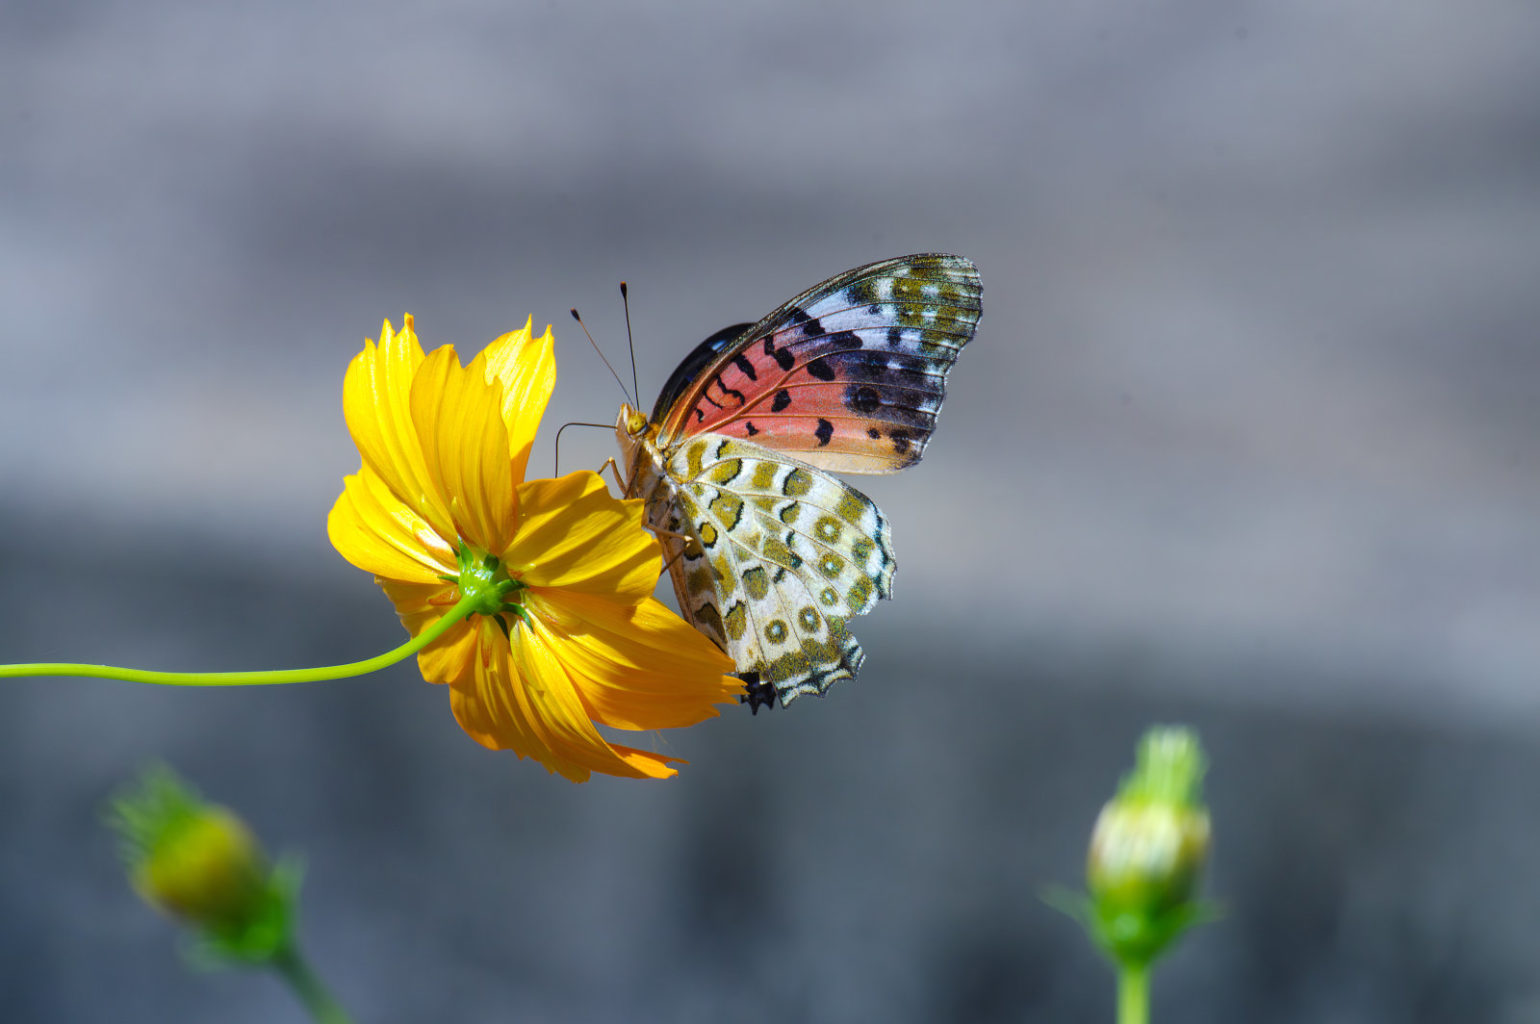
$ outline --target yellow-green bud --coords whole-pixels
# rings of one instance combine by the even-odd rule
[[[1199,791],[1206,764],[1195,734],[1183,728],[1155,728],[1146,733],[1139,745],[1135,770],[1124,779],[1115,798],[1104,806],[1093,830],[1087,861],[1089,923],[1099,943],[1120,963],[1147,964],[1179,934],[1202,916],[1194,899],[1211,844],[1211,825]]]
[[[1165,910],[1192,899],[1208,853],[1210,841],[1210,820],[1205,810],[1164,803],[1141,803],[1113,800],[1104,807],[1094,828],[1087,863],[1087,884],[1093,899],[1110,910],[1145,913]]]
[[[224,808],[207,806],[167,830],[151,848],[146,850],[144,859],[132,868],[134,886],[144,899],[159,909],[193,923],[222,927],[238,923],[258,912],[266,896],[267,863],[252,833],[239,818]]]
[[[110,823],[121,839],[124,862],[135,890],[151,905],[193,927],[204,950],[218,962],[267,963],[292,943],[298,879],[297,866],[271,866],[250,829],[232,811],[207,803],[167,768],[152,768],[111,803]]]

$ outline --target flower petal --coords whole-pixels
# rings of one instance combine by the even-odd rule
[[[428,471],[438,493],[446,497],[457,535],[483,551],[493,552],[505,549],[515,526],[513,479],[510,473],[507,429],[501,416],[502,394],[495,382],[489,385],[482,373],[462,368],[451,346],[435,350],[418,367],[411,387],[410,402],[411,415]]]
[[[449,683],[468,677],[483,638],[484,627],[497,633],[496,625],[481,618],[473,618],[466,622],[451,626],[447,632],[418,654],[419,669],[429,683]],[[441,581],[433,586],[397,583],[380,579],[380,584],[410,635],[415,637],[445,614],[459,598],[459,592],[454,586]]]
[[[669,777],[677,772],[667,764],[677,759],[607,743],[590,721],[577,690],[548,637],[522,623],[513,631],[512,645],[492,644],[489,658],[478,659],[471,679],[451,686],[451,707],[462,728],[485,747],[512,750],[519,756],[532,758],[573,781],[585,781],[593,771],[624,777]]]
[[[500,382],[503,396],[502,415],[508,431],[509,455],[513,464],[513,480],[523,482],[531,447],[554,386],[556,374],[552,328],[548,325],[543,336],[536,338],[532,335],[532,317],[522,329],[502,335],[485,348],[471,364],[471,368],[481,367],[489,383],[494,379]]]
[[[554,480],[543,479],[524,483],[517,488],[520,517],[517,534],[502,556],[511,573],[530,586],[567,588],[608,595],[634,603],[652,594],[661,568],[661,550],[657,540],[642,527],[643,505],[639,500],[616,500],[598,475],[585,469]]]
[[[533,616],[553,635],[567,670],[576,683],[589,718],[608,726],[639,731],[690,725],[718,714],[715,704],[734,702],[743,691],[743,681],[733,676],[734,661],[661,602],[649,597],[634,607],[589,593],[531,590],[526,600]]]
[[[343,490],[327,517],[328,537],[341,555],[351,564],[384,579],[443,587],[441,576],[457,574],[456,552],[429,523],[402,502],[366,463],[357,474],[345,477]]]
[[[402,331],[394,333],[386,320],[378,346],[371,342],[350,363],[344,382],[344,413],[349,430],[366,466],[372,469],[396,497],[446,539],[455,535],[446,500],[438,491],[426,463],[411,416],[410,397],[413,376],[425,357],[413,330],[412,317],[407,314]]]

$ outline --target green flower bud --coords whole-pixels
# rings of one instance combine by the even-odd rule
[[[1094,828],[1087,864],[1088,887],[1098,902],[1116,909],[1133,912],[1159,912],[1191,899],[1207,855],[1210,838],[1210,823],[1206,812],[1167,805],[1130,805],[1114,801],[1105,806]]]
[[[1116,797],[1103,808],[1094,828],[1087,859],[1090,926],[1099,943],[1121,963],[1147,963],[1200,916],[1200,908],[1193,902],[1211,844],[1210,818],[1199,793],[1205,762],[1195,734],[1181,728],[1157,728],[1149,731],[1140,743],[1135,771],[1125,778]]]
[[[132,870],[134,888],[154,907],[190,922],[221,926],[243,919],[261,904],[265,889],[266,861],[252,833],[239,818],[221,807],[208,806],[167,831]]]
[[[294,870],[272,867],[250,829],[230,810],[206,803],[166,767],[149,770],[110,805],[110,825],[119,833],[125,865],[135,890],[153,907],[195,928],[203,942],[203,950],[216,960],[264,962],[286,947],[292,934],[293,897],[298,881]]]

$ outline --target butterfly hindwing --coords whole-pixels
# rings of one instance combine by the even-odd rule
[[[772,449],[791,453],[819,468],[843,472],[893,473],[920,460],[944,398],[946,377],[960,349],[971,339],[979,317],[981,285],[972,261],[946,254],[918,254],[884,261],[849,271],[802,293],[728,342],[724,331],[712,337],[684,361],[664,389],[654,416],[661,444],[708,431],[743,438]]]
[[[689,535],[688,541],[675,537],[668,556],[681,555],[670,567],[683,612],[697,627],[722,645],[742,671],[756,673],[761,683],[773,686],[783,705],[800,693],[822,693],[835,681],[854,676],[864,656],[845,623],[889,595],[894,564],[887,522],[875,505],[853,488],[810,466],[744,440],[709,434],[687,440],[673,448],[666,470],[676,525],[668,530]]]

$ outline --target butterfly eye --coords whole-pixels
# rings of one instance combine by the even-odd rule
[[[633,436],[639,436],[645,432],[648,425],[648,419],[638,411],[633,411],[628,422],[627,427],[628,433]]]

